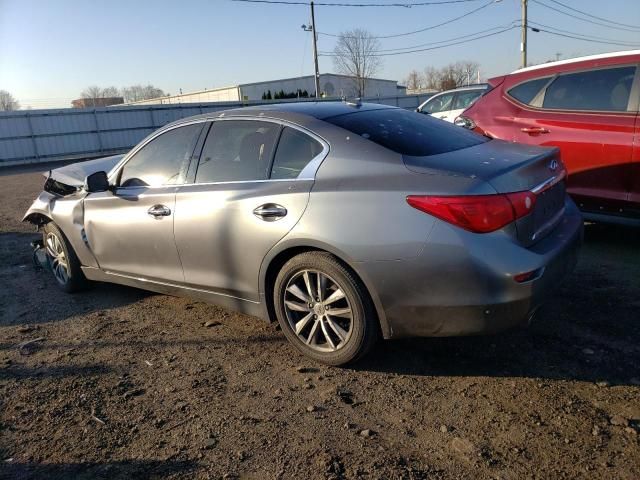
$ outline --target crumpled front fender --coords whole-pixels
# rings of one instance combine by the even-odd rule
[[[90,249],[84,234],[84,208],[83,201],[85,196],[84,192],[66,196],[60,196],[43,190],[23,217],[23,221],[27,221],[40,227],[52,221],[60,228],[83,266],[97,267],[98,263]]]
[[[23,217],[22,222],[27,221],[37,226],[41,226],[53,220],[51,209],[51,204],[55,197],[53,194],[43,191],[32,204]]]

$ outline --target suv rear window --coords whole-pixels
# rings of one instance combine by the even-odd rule
[[[467,148],[483,143],[490,140],[480,135],[465,129],[432,117],[400,109],[378,109],[351,113],[323,119],[329,123],[338,126],[402,155],[415,156],[429,156]]]
[[[543,108],[573,110],[618,111],[626,111],[636,68],[635,66],[613,68],[596,70],[560,75],[546,90],[543,104]]]
[[[550,77],[543,77],[522,83],[508,90],[508,94],[515,99],[524,104],[530,104],[539,92],[546,84],[549,81]]]

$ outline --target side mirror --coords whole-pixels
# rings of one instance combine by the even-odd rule
[[[102,171],[98,171],[86,177],[85,182],[84,189],[90,193],[106,191],[110,189],[108,178],[106,172]]]

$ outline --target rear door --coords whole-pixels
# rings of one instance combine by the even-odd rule
[[[175,196],[177,185],[184,181],[187,168],[203,125],[199,122],[170,129],[152,139],[130,157],[119,171],[114,190],[89,194],[84,201],[84,222],[86,239],[102,270],[112,273],[146,279],[182,283],[184,276],[174,239]]]
[[[584,210],[616,213],[628,203],[631,186],[631,163],[637,100],[631,95],[637,65],[626,65],[565,73],[546,80],[546,86],[530,102],[531,108],[520,109],[516,115],[514,141],[525,143],[560,147],[562,159],[569,171],[568,190]]]
[[[272,121],[245,118],[217,120],[212,123],[195,171],[188,183],[179,187],[176,195],[175,237],[187,285],[219,294],[254,301],[259,301],[259,270],[266,253],[293,228],[306,207],[317,166],[328,151],[328,145],[310,133],[297,128]]]

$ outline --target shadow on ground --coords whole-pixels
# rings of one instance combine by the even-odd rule
[[[38,479],[59,480],[66,480],[70,479],[79,480],[101,479],[116,480],[141,479],[162,479],[178,474],[183,475],[195,473],[200,466],[197,462],[185,460],[125,460],[127,461],[70,463],[54,464],[24,463],[3,463],[0,478],[11,480],[34,480]]]

